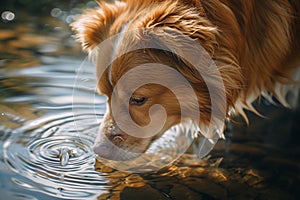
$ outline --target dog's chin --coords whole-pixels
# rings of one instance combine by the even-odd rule
[[[117,146],[110,142],[103,144],[97,144],[93,146],[93,149],[94,151],[100,159],[104,160],[121,161],[131,160],[140,156],[141,154],[142,153],[133,152],[129,150],[127,150]]]
[[[94,152],[97,154],[98,158],[105,160],[120,161],[131,160],[138,157],[142,154],[148,149],[142,145],[137,144],[136,142],[135,145],[130,145],[130,143],[118,144],[113,143],[112,141],[107,138],[104,134],[101,134],[96,140],[96,141],[93,147]],[[149,142],[150,144],[150,138],[149,140],[148,144]]]
[[[156,158],[165,158],[174,159],[185,152],[189,148],[195,137],[198,137],[195,133],[199,132],[197,127],[192,123],[182,123],[173,126],[167,130],[162,134],[154,139],[150,138],[146,140],[141,138],[141,145],[138,145],[136,142],[135,145],[129,145],[128,143],[124,146],[117,145],[112,142],[104,135],[99,135],[93,147],[94,152],[97,154],[98,158],[102,160],[119,161],[127,161],[135,159],[141,157],[145,158],[149,155],[151,157],[155,155]]]

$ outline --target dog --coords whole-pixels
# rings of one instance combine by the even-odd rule
[[[97,61],[98,79],[97,85],[99,92],[107,97],[107,111],[103,119],[93,150],[101,157],[116,160],[124,160],[133,158],[146,151],[152,143],[171,127],[182,122],[182,106],[187,110],[183,118],[190,118],[194,126],[198,127],[200,132],[209,138],[214,137],[207,133],[207,128],[211,122],[213,101],[217,105],[217,109],[225,109],[225,115],[217,117],[219,121],[213,131],[218,131],[219,137],[223,137],[224,121],[235,115],[242,115],[247,122],[246,109],[257,113],[251,103],[262,96],[271,101],[275,98],[285,106],[289,106],[285,99],[290,88],[299,86],[299,79],[296,75],[298,70],[300,54],[300,2],[296,0],[266,0],[262,1],[252,0],[243,1],[237,0],[126,0],[112,3],[99,2],[99,8],[89,9],[79,16],[71,25],[83,49],[93,57],[97,57],[102,53],[102,60],[106,57],[116,57],[110,64],[101,64],[101,59]],[[163,49],[164,43],[163,38],[178,50],[194,52],[194,48],[185,48],[181,41],[185,36],[202,46],[214,62],[224,85],[225,99],[210,94],[209,86],[205,80],[205,74],[211,75],[204,67],[201,73],[191,67],[190,63],[175,53]],[[126,88],[126,84],[134,83],[133,79],[142,80],[146,78],[162,80],[170,78],[175,84],[179,82],[173,77],[168,77],[169,73],[161,71],[150,63],[169,66],[186,79],[195,93],[197,106],[189,100],[191,93],[181,90],[182,97],[178,98],[174,93],[163,85],[148,82],[130,92]],[[136,49],[132,47],[138,43],[150,43],[154,41],[149,39],[149,34],[161,49],[145,48]],[[117,83],[128,73],[142,64],[144,68],[133,76],[129,76],[123,85]],[[111,46],[104,48],[97,48],[101,43],[117,34],[118,35]],[[133,123],[137,126],[144,128],[142,132],[122,126]],[[193,110],[199,111],[201,115],[199,119],[192,114]],[[128,49],[134,49],[120,55]],[[125,155],[123,151],[133,153]],[[162,113],[160,105],[165,109]],[[159,122],[164,119],[163,125]],[[150,133],[154,130],[155,134]]]

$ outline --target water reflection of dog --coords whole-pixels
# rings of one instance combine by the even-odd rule
[[[261,95],[271,99],[274,95],[282,104],[287,105],[285,97],[293,81],[299,55],[299,14],[300,4],[298,0],[270,0],[260,1],[250,0],[246,1],[232,0],[201,0],[197,1],[191,0],[166,1],[154,0],[128,0],[123,2],[115,2],[114,4],[100,3],[100,9],[91,9],[86,11],[72,26],[84,48],[94,57],[111,51],[110,56],[116,55],[125,49],[129,49],[139,42],[146,42],[150,38],[145,38],[144,31],[134,31],[135,30],[146,30],[150,35],[155,36],[163,33],[164,38],[183,51],[194,51],[177,39],[177,33],[186,35],[202,46],[216,63],[218,71],[221,75],[225,87],[226,97],[226,117],[230,117],[231,111],[238,114],[244,115],[244,109],[255,111],[251,103]],[[155,139],[172,126],[181,122],[182,115],[180,106],[182,102],[184,107],[191,110],[200,110],[201,120],[194,120],[192,116],[183,116],[192,118],[195,125],[204,133],[210,122],[212,102],[208,87],[204,79],[193,67],[190,63],[180,57],[174,52],[169,52],[150,48],[131,51],[115,59],[99,78],[98,86],[100,93],[108,97],[107,110],[94,149],[96,153],[103,157],[122,160],[120,150],[130,151],[134,154],[126,158],[134,157],[135,153],[144,152]],[[147,84],[136,89],[127,100],[126,84],[116,88],[117,82],[132,69],[146,63],[157,63],[169,66],[179,72],[191,85],[197,97],[197,108],[190,103],[191,94],[185,93],[185,99],[179,99],[170,89],[158,84]],[[128,133],[119,126],[129,124],[132,119],[139,127],[145,127],[154,120],[159,121],[162,114],[155,109],[157,104],[164,107],[164,123],[155,136],[146,137],[141,133]],[[140,80],[151,74],[154,79],[168,79],[165,74],[150,67],[142,73],[138,73],[135,78]],[[115,34],[120,34],[112,47],[105,52],[97,52],[97,47],[101,42]],[[112,112],[114,110],[120,116],[118,122]],[[123,37],[127,31],[133,31],[130,37]],[[214,74],[214,71],[205,71],[209,75]],[[123,116],[124,110],[128,110],[129,114]],[[224,123],[220,123],[218,128],[222,129]],[[128,78],[127,83],[134,82]],[[164,45],[164,40],[159,45]],[[175,79],[174,84],[179,80]],[[154,31],[158,29],[162,31]],[[117,99],[117,103],[113,99]],[[222,100],[219,104],[223,104]]]

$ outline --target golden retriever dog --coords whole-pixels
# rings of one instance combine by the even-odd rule
[[[288,106],[286,99],[287,93],[291,87],[299,85],[299,80],[296,74],[300,56],[300,25],[299,20],[300,4],[299,0],[125,0],[112,3],[99,2],[99,8],[88,9],[71,25],[83,47],[96,61],[98,73],[98,91],[107,97],[107,111],[101,124],[94,148],[95,152],[101,157],[116,160],[124,160],[133,158],[146,151],[152,143],[171,127],[181,123],[183,119],[190,119],[203,135],[209,138],[214,136],[206,133],[207,128],[212,121],[212,103],[215,103],[219,121],[213,131],[218,132],[218,137],[223,137],[224,120],[231,118],[233,112],[244,116],[247,122],[244,109],[256,112],[251,103],[262,96],[271,100],[275,98],[284,105]],[[178,55],[180,51],[187,55],[196,51],[188,42],[184,42],[185,36],[205,49],[207,53],[216,65],[216,69],[204,66],[200,69],[195,69],[190,62]],[[168,86],[153,82],[149,79],[166,81],[173,84],[175,88],[180,88],[183,82],[176,79],[181,75],[192,88],[192,93],[188,90],[180,89],[180,98]],[[212,94],[205,76],[211,76],[219,73],[222,81],[214,85],[215,89],[224,85],[225,100],[218,91]],[[116,35],[114,43],[106,48],[99,47],[103,42]],[[150,48],[134,48],[139,43],[150,44]],[[167,45],[175,47],[175,51],[163,49]],[[138,83],[138,87],[129,90],[127,86]],[[111,57],[111,64],[100,61]],[[196,102],[190,100],[193,92],[196,97]],[[129,72],[142,66],[141,70],[137,70],[134,74]],[[155,49],[150,43],[154,43],[161,48]],[[201,117],[195,116],[194,111],[199,111]],[[143,85],[139,85],[141,80],[147,82]],[[121,152],[131,152],[127,156]],[[166,65],[172,69],[164,70]],[[199,53],[199,62],[203,62]],[[225,113],[223,117],[221,113],[223,108]],[[170,76],[171,72],[178,75]]]

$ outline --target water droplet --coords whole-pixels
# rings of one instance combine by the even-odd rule
[[[64,173],[60,173],[62,174],[59,174],[59,177],[62,181],[64,178]]]
[[[70,149],[69,155],[70,153],[70,157],[76,157],[80,154],[79,153],[78,149],[72,149],[71,151]]]
[[[64,148],[60,149],[60,162],[61,166],[66,166],[68,164],[70,156],[69,153],[69,149],[67,148]]]

